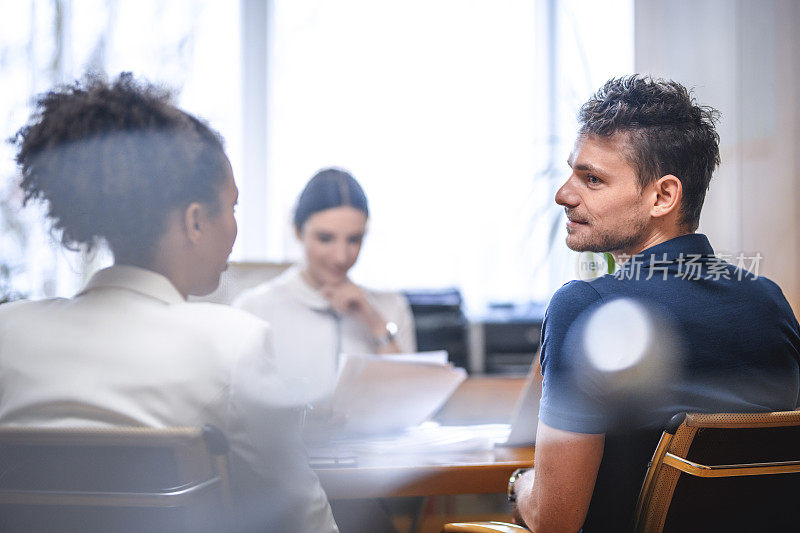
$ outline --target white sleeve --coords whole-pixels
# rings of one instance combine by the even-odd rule
[[[267,324],[263,322],[262,330],[242,336],[240,347],[242,352],[232,372],[229,395],[226,432],[231,445],[231,476],[235,496],[241,504],[247,526],[245,530],[263,530],[293,532],[338,532],[325,494],[315,473],[310,469],[300,432],[298,407],[291,400],[291,392],[277,376],[271,355],[271,338]]]

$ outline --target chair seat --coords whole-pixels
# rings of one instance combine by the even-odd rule
[[[226,458],[227,441],[218,429],[208,426],[204,428],[34,428],[0,427],[0,532],[51,531],[56,532],[89,531],[214,531],[218,519],[225,516],[229,501]]]

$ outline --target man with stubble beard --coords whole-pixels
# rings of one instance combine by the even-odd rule
[[[568,161],[572,172],[554,198],[566,210],[567,246],[576,251],[611,252],[622,267],[614,274],[588,281],[571,281],[557,291],[548,306],[542,332],[541,368],[544,381],[536,443],[535,471],[526,472],[512,483],[518,514],[533,532],[624,531],[631,528],[635,504],[648,461],[666,422],[678,412],[758,412],[794,409],[798,404],[800,327],[778,285],[741,267],[748,262],[740,255],[737,267],[718,258],[705,235],[696,233],[704,199],[713,173],[719,163],[719,137],[714,127],[718,114],[713,108],[697,105],[690,91],[679,83],[636,75],[608,81],[579,111],[580,130]],[[567,335],[569,328],[600,305],[619,298],[630,298],[658,308],[674,332],[672,340],[682,355],[676,373],[667,377],[663,393],[623,429],[612,421],[626,418],[616,405],[613,417],[604,391],[575,371],[578,365],[575,335]]]

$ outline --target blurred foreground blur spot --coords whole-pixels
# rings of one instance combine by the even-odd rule
[[[584,339],[586,355],[589,362],[600,372],[619,372],[633,367],[645,359],[649,351],[657,348],[654,344],[655,332],[649,315],[643,305],[629,299],[619,299],[606,304],[597,309],[589,318]]]
[[[631,299],[617,299],[590,310],[576,321],[571,330],[571,344],[578,351],[573,371],[581,389],[592,391],[604,400],[597,408],[605,410],[604,414],[610,426],[634,422],[648,425],[661,417],[658,406],[668,404],[667,394],[668,384],[676,380],[682,358],[680,336],[673,323],[664,312],[654,305]]]

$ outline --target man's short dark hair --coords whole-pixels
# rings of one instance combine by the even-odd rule
[[[704,200],[713,172],[720,163],[719,140],[715,127],[720,112],[710,107],[697,105],[691,91],[673,80],[654,79],[648,76],[633,75],[609,80],[579,110],[580,134],[607,137],[622,135],[629,149],[627,156],[638,173],[640,189],[663,176],[671,174],[681,179],[683,191],[680,223],[692,232],[697,229]]]

